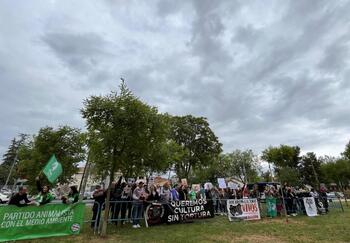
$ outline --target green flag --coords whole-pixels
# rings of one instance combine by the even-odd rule
[[[52,183],[54,183],[57,179],[62,173],[62,166],[57,160],[55,156],[56,155],[53,155],[48,162],[43,170],[43,172],[46,176],[48,180]]]
[[[267,197],[266,199],[267,209],[267,216],[270,217],[276,217],[277,215],[276,202],[276,198],[271,197]]]

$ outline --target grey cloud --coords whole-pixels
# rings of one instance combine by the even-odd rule
[[[349,34],[343,36],[327,47],[325,51],[324,57],[320,62],[318,66],[321,70],[323,70],[327,72],[335,73],[342,70],[343,68],[348,66],[349,65],[348,61],[349,55],[350,42],[349,41]]]
[[[0,108],[4,115],[0,119],[0,155],[7,146],[11,138],[21,132],[34,133],[41,127],[47,125],[69,124],[83,128],[84,123],[79,113],[83,98],[93,94],[104,94],[117,87],[119,78],[123,76],[134,93],[146,102],[172,114],[189,114],[208,117],[210,123],[224,145],[226,151],[236,148],[251,148],[258,153],[269,145],[277,145],[283,143],[298,145],[308,150],[336,155],[343,149],[349,133],[350,112],[346,104],[350,102],[349,68],[349,36],[346,32],[350,22],[350,2],[311,1],[265,2],[192,0],[184,2],[176,1],[153,1],[143,4],[137,1],[119,2],[112,1],[100,2],[96,5],[81,4],[82,15],[78,14],[70,2],[61,1],[52,6],[32,6],[32,12],[41,19],[30,23],[34,28],[24,28],[32,18],[23,8],[16,19],[10,15],[0,15],[0,24],[6,22],[9,26],[6,31],[0,27],[0,80],[2,84],[0,91]],[[19,48],[23,51],[21,56],[15,51]]]
[[[50,47],[58,58],[69,68],[83,74],[87,73],[98,66],[99,66],[99,58],[112,55],[105,50],[107,43],[102,37],[94,33],[83,33],[79,34],[73,33],[50,33],[45,34],[42,38],[45,43]]]

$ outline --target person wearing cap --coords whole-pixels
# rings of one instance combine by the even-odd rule
[[[133,228],[139,228],[141,227],[139,223],[140,223],[140,218],[142,217],[143,209],[143,202],[146,200],[147,196],[145,192],[143,180],[142,182],[141,180],[136,182],[137,186],[134,190],[132,195],[133,201],[132,216],[132,220]]]

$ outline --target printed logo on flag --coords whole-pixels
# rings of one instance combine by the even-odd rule
[[[52,183],[54,183],[57,179],[62,173],[62,166],[57,160],[54,154],[47,163],[44,169],[43,168],[43,172],[46,176],[48,180]]]

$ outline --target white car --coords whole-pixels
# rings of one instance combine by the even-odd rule
[[[10,195],[6,195],[2,193],[0,193],[0,204],[3,204],[8,202],[10,197]]]
[[[344,198],[344,194],[341,192],[330,192],[328,193],[327,194],[327,198],[329,199]]]

